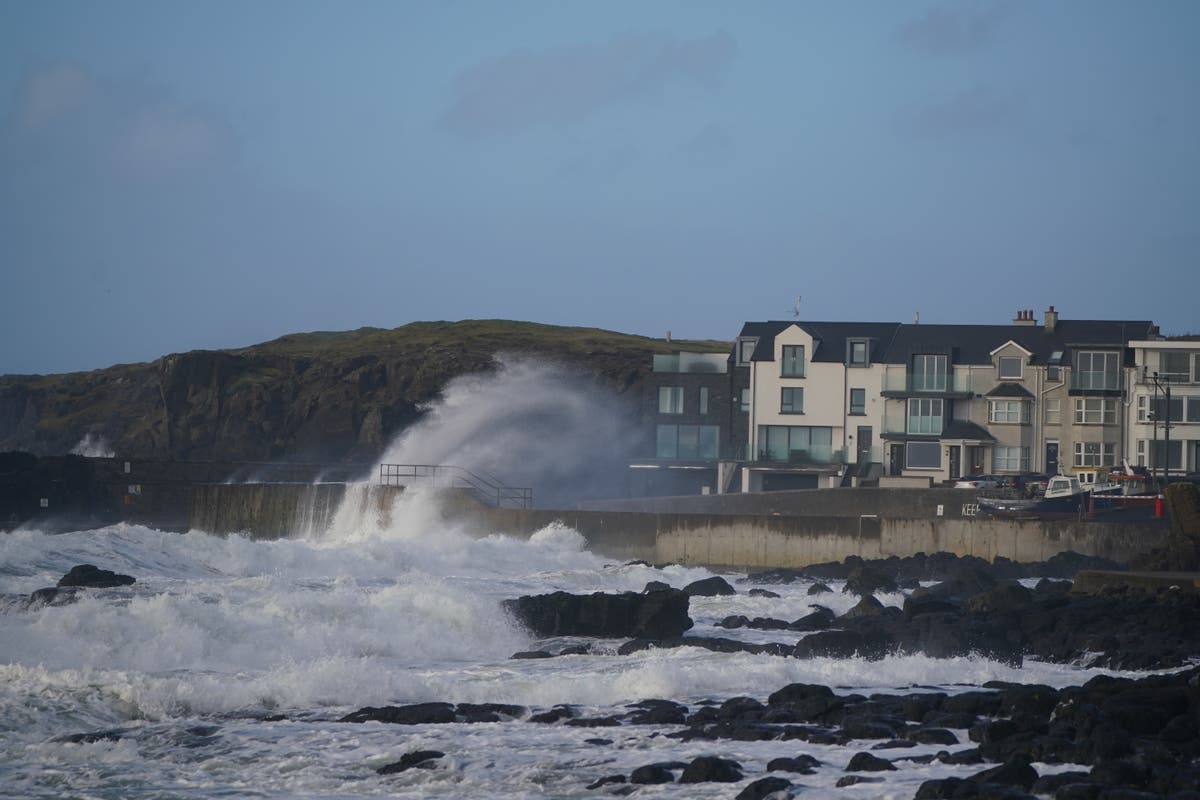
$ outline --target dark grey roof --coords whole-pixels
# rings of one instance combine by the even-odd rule
[[[822,341],[812,359],[819,362],[842,362],[845,358],[846,339],[863,337],[872,341],[870,359],[872,363],[906,364],[917,354],[947,354],[952,364],[992,364],[992,351],[1012,340],[1031,353],[1031,364],[1046,365],[1055,351],[1063,351],[1060,363],[1071,364],[1073,351],[1090,347],[1122,348],[1130,341],[1150,338],[1153,322],[1141,320],[1060,320],[1053,331],[1047,331],[1043,325],[974,325],[908,324],[884,322],[838,322],[770,321],[744,323],[739,337],[756,337],[758,341],[751,360],[772,361],[774,354],[774,338],[793,324],[799,326]],[[1133,352],[1126,352],[1126,367],[1133,364]]]
[[[1034,396],[1028,389],[1019,383],[1007,382],[1002,382],[984,395],[990,397],[1019,398],[1026,399]]]
[[[945,423],[940,439],[945,440],[950,439],[959,440],[995,441],[994,437],[983,427],[975,423],[962,420],[950,420]]]
[[[777,335],[793,325],[800,327],[820,342],[809,359],[818,362],[841,363],[845,361],[847,341],[853,339],[867,339],[870,343],[869,359],[873,363],[883,361],[899,323],[856,322],[767,321],[769,322],[745,322],[738,338],[757,337],[758,341],[752,357],[753,361],[774,361],[774,340]]]

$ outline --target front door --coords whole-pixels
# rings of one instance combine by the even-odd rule
[[[873,428],[870,426],[858,426],[857,431],[857,462],[859,465],[870,463],[871,459],[871,451],[873,444]]]
[[[890,451],[889,472],[890,475],[898,475],[902,474],[904,459],[904,444],[893,444]]]
[[[1045,447],[1045,471],[1049,474],[1057,474],[1059,470],[1058,451],[1059,444],[1058,441],[1047,441]]]
[[[961,477],[961,445],[954,445],[949,448],[949,479],[956,480]]]

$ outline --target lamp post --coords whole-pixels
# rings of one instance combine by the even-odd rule
[[[1154,416],[1154,445],[1156,451],[1158,420],[1160,407],[1164,409],[1163,420],[1164,444],[1163,459],[1164,463],[1161,484],[1165,485],[1169,478],[1169,464],[1171,412],[1170,403],[1171,397],[1170,380],[1161,378],[1156,370],[1151,376],[1155,387]],[[1159,483],[1158,472],[1158,461],[1157,456],[1154,461],[1154,471],[1156,483]],[[1159,404],[1158,393],[1161,388],[1164,396],[1161,406]]]

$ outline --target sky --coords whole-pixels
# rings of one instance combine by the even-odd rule
[[[802,319],[1007,324],[1019,310],[1056,307],[1063,319],[1150,319],[1167,335],[1200,332],[1200,4],[1191,0],[1056,0],[1052,2],[777,2],[481,0],[296,1],[0,0],[0,374],[87,370],[195,349],[240,347],[300,331],[393,327],[417,320],[496,318],[588,326],[658,337],[733,339],[746,320],[790,319],[798,300]]]

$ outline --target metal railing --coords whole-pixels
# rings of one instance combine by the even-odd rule
[[[502,484],[498,479],[479,470],[472,471],[458,466],[445,465],[379,464],[379,483],[386,486],[428,486],[463,489],[483,503],[495,507],[531,508],[533,503],[533,490],[529,487],[513,487]]]

